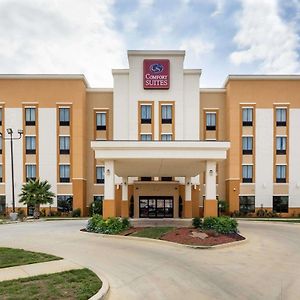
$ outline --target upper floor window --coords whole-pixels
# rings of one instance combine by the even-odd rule
[[[106,113],[104,112],[99,112],[101,113],[96,113],[96,130],[106,130]]]
[[[214,112],[207,112],[206,115],[206,130],[216,130],[216,113]]]
[[[2,154],[2,149],[3,145],[2,147],[3,143],[1,137],[0,139],[0,154]]]
[[[243,126],[253,126],[253,108],[243,108],[242,113],[242,118]]]
[[[172,141],[172,134],[161,134],[161,140],[164,141]]]
[[[152,106],[150,105],[141,105],[141,124],[151,124],[152,120],[152,116],[151,114],[152,110]]]
[[[242,177],[243,175],[242,181],[245,183],[251,183],[253,179],[253,166],[251,165],[243,165],[242,168]]]
[[[36,137],[34,136],[26,136],[25,141],[26,139],[26,154],[35,154],[36,152]]]
[[[70,108],[59,108],[59,122],[60,126],[70,126]]]
[[[68,136],[60,136],[59,139],[60,150],[60,154],[69,154],[70,152],[70,137]]]
[[[96,183],[100,183],[103,184],[105,179],[104,170],[104,166],[100,166],[98,167],[97,165],[96,170]]]
[[[276,126],[286,126],[287,116],[287,109],[285,108],[276,108]]]
[[[286,165],[277,165],[276,168],[276,182],[279,183],[285,183],[286,181]]]
[[[3,182],[3,172],[2,163],[0,166],[0,182]]]
[[[141,141],[151,141],[152,139],[152,134],[141,134]]]
[[[37,179],[36,178],[36,165],[26,165],[26,181],[33,180]]]
[[[2,112],[2,108],[0,108],[0,126],[2,126],[2,118],[3,120]]]
[[[36,109],[34,108],[25,108],[25,122],[26,126],[35,126],[36,120]]]
[[[141,177],[140,180],[143,181],[152,181],[152,177]]]
[[[286,154],[286,137],[276,137],[276,154]]]
[[[161,105],[161,115],[162,121],[161,119],[162,124],[172,124],[172,105]]]
[[[253,138],[251,137],[243,137],[242,140],[243,154],[252,154],[253,150]]]
[[[70,182],[70,165],[60,165],[59,168],[59,172],[60,182]]]

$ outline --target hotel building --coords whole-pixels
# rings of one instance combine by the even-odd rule
[[[51,209],[65,212],[79,207],[83,215],[87,215],[93,201],[103,201],[103,217],[114,216],[141,218],[186,218],[217,215],[217,199],[228,201],[229,211],[254,212],[261,207],[288,215],[298,215],[300,211],[300,76],[229,75],[222,88],[206,89],[199,88],[201,69],[184,69],[185,51],[128,51],[129,69],[113,69],[114,89],[90,88],[83,75],[0,75],[0,131],[4,136],[10,127],[15,132],[21,128],[24,133],[22,138],[14,142],[16,208],[21,208],[18,198],[22,185],[31,178],[38,178],[49,181],[56,196]],[[12,206],[10,141],[0,140],[0,212],[10,211]]]

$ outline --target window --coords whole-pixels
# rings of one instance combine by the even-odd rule
[[[70,182],[70,165],[61,165],[60,164],[59,169],[60,182],[64,182],[65,183]]]
[[[0,108],[0,126],[2,126],[2,118],[3,120],[2,112],[2,108]]]
[[[141,105],[141,123],[144,124],[151,124],[152,120],[151,114],[152,106],[150,105]]]
[[[254,213],[255,211],[255,196],[241,196],[239,197],[240,203],[240,209],[239,207],[240,212],[245,213]]]
[[[4,195],[0,195],[0,215],[4,215],[6,212],[6,197]]]
[[[141,177],[141,181],[152,181],[152,177]]]
[[[273,196],[273,211],[277,213],[288,213],[288,205],[289,197],[287,196]]]
[[[26,136],[26,154],[36,154],[36,137],[34,136]]]
[[[172,141],[172,134],[161,134],[161,140],[164,141]]]
[[[243,179],[241,180],[245,183],[250,183],[252,182],[253,172],[253,166],[251,165],[243,165],[242,168],[242,173]]]
[[[174,179],[171,177],[161,177],[161,181],[171,181]]]
[[[70,126],[70,108],[59,108],[59,121],[60,126]]]
[[[104,112],[100,112],[102,113],[96,113],[96,130],[106,130],[106,113]]]
[[[34,108],[25,108],[25,122],[26,126],[35,126],[36,118],[36,109]]]
[[[100,201],[99,202],[104,200],[104,196],[102,195],[94,195],[94,202]]]
[[[161,119],[162,124],[172,124],[172,105],[162,105],[161,108],[161,113],[162,121]]]
[[[141,134],[141,141],[151,141],[152,139],[152,134]]]
[[[36,178],[36,165],[26,165],[26,182],[30,180],[35,180]]]
[[[251,137],[243,137],[242,140],[243,154],[250,155],[248,154],[252,154],[253,150],[253,138]]]
[[[73,196],[69,195],[57,195],[57,210],[61,212],[69,212],[73,210]]]
[[[96,167],[96,183],[101,184],[103,184],[105,179],[104,171],[104,167],[102,166],[98,166],[100,167]]]
[[[70,137],[68,136],[60,136],[59,139],[60,150],[60,154],[69,154],[70,152]]]
[[[276,137],[276,154],[282,155],[280,154],[286,154],[286,137]]]
[[[3,182],[3,168],[1,164],[0,167],[0,182]]]
[[[276,108],[276,126],[286,126],[287,109],[285,108]]]
[[[286,181],[286,165],[277,165],[276,168],[276,183],[285,183]]]
[[[206,115],[206,130],[216,130],[216,113],[211,113],[207,112]]]
[[[2,154],[2,138],[0,138],[0,154]]]
[[[243,108],[242,113],[242,118],[243,126],[253,126],[253,108]]]

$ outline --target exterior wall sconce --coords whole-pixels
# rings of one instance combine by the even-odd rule
[[[213,170],[211,168],[209,171],[209,175],[212,176],[213,174]]]
[[[106,175],[110,175],[110,169],[107,169],[106,171]]]
[[[236,191],[236,188],[233,188],[233,191]]]

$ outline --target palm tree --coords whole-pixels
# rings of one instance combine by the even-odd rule
[[[54,193],[50,191],[51,187],[47,180],[43,181],[37,179],[35,180],[31,180],[24,184],[23,184],[22,188],[21,193],[19,196],[20,198],[19,202],[23,203],[27,205],[31,205],[34,206],[34,218],[39,218],[40,214],[40,205],[43,204],[51,204],[53,203],[53,199],[56,195]]]

